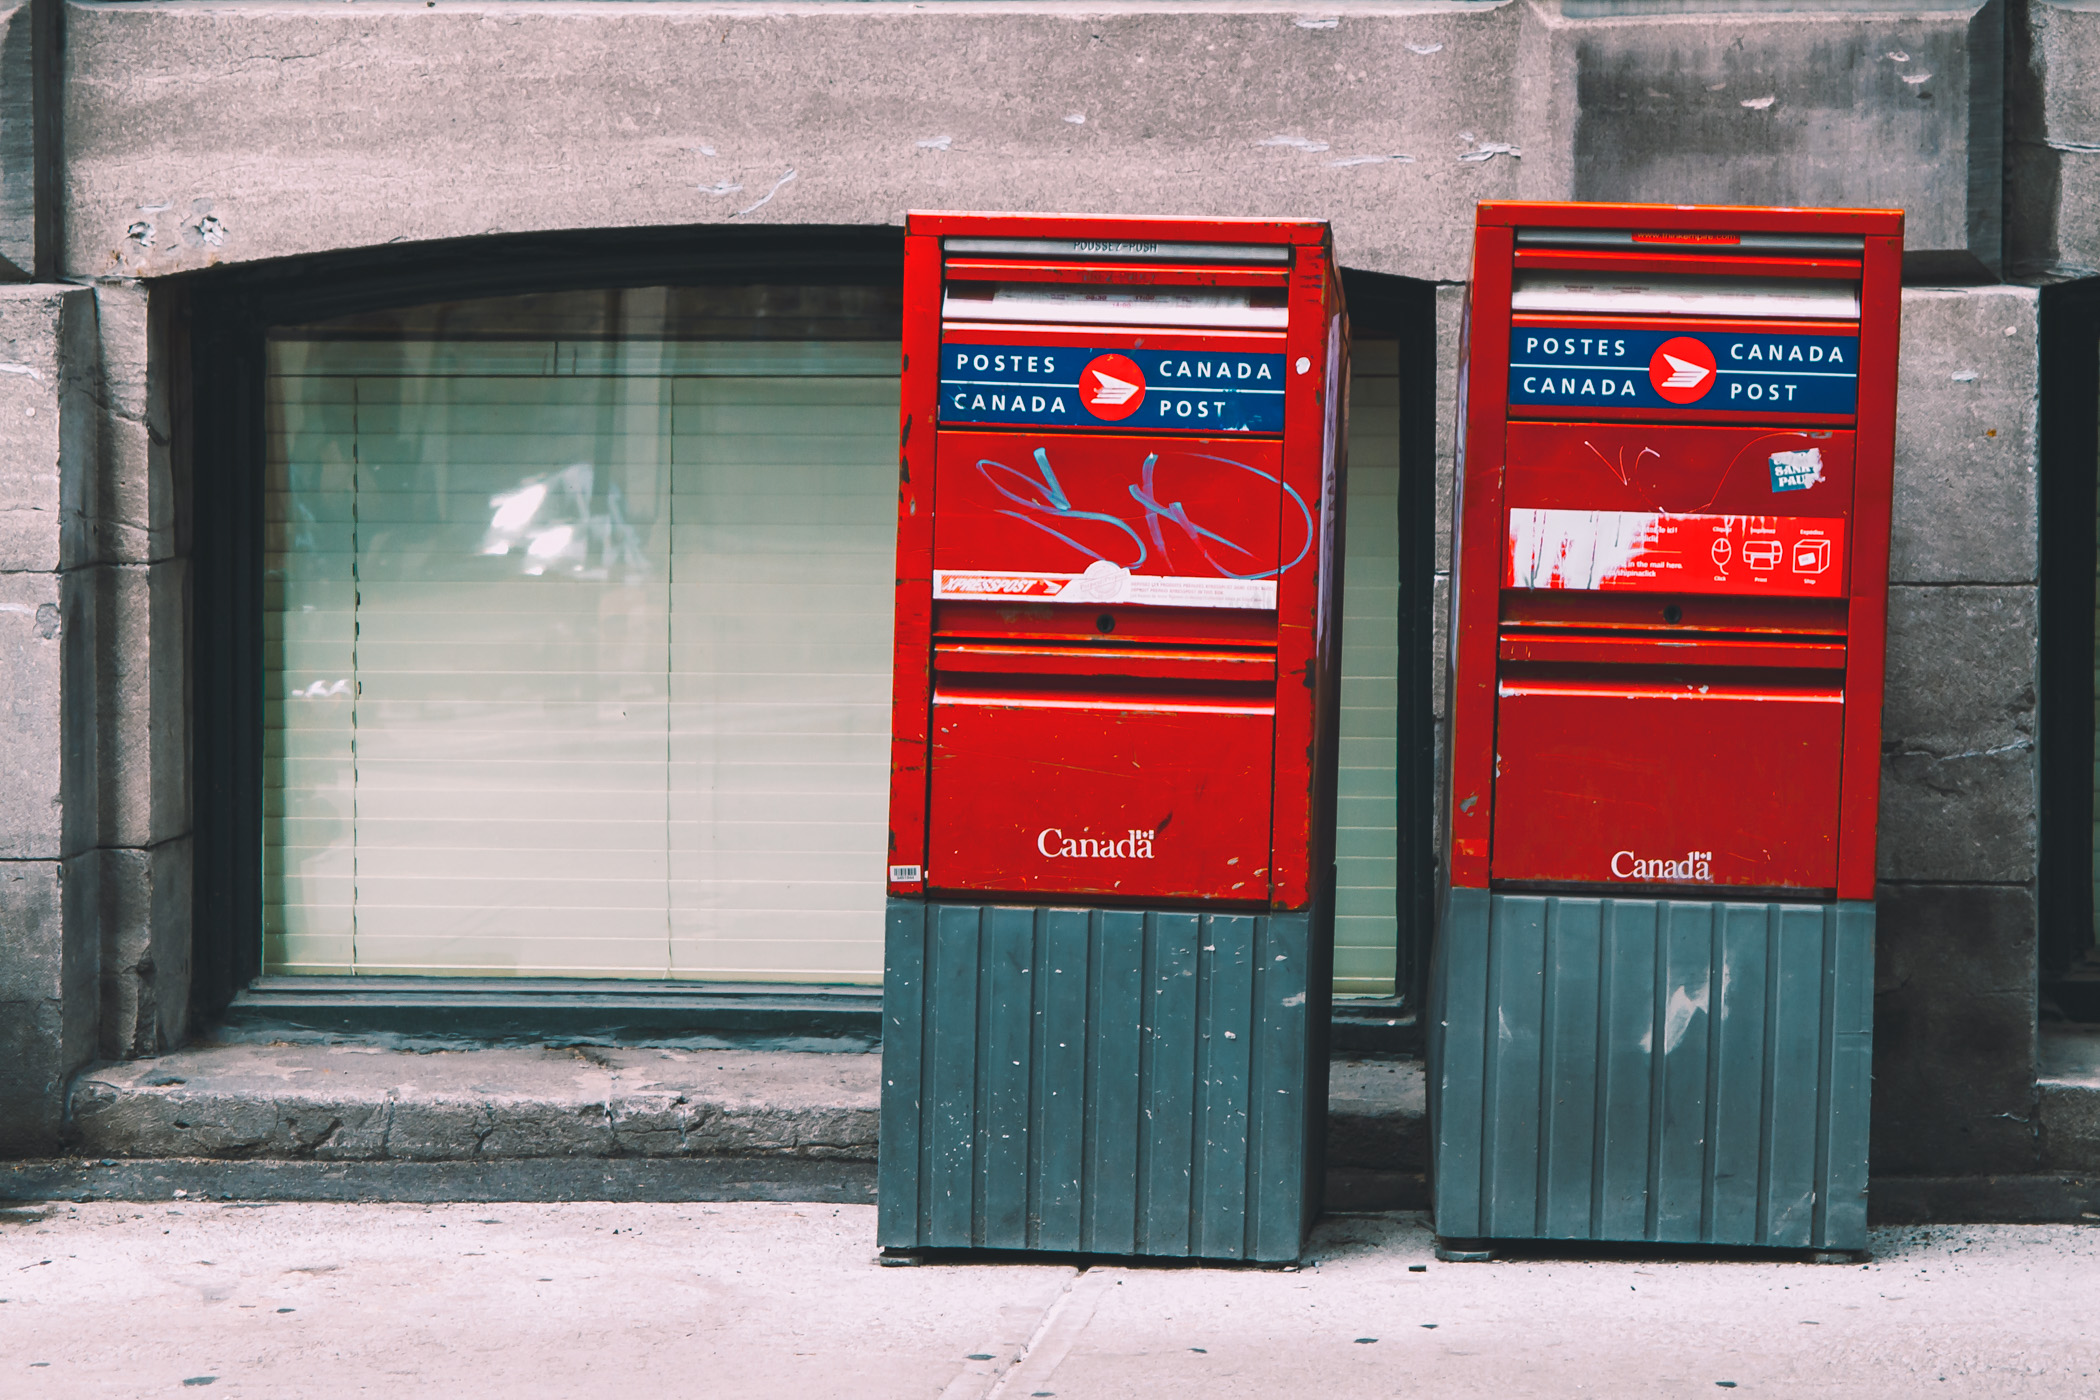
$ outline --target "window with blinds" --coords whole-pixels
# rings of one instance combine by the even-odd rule
[[[878,983],[881,975],[898,356],[895,288],[637,288],[441,304],[276,331],[269,343],[267,397],[265,964],[271,973]],[[1336,991],[1389,996],[1393,987],[1398,422],[1397,357],[1389,341],[1355,347],[1345,609]]]
[[[279,333],[271,342],[267,402],[265,957],[272,972],[873,982],[880,978],[898,357],[894,294],[857,289],[657,289],[451,304]]]
[[[1337,785],[1336,908],[1333,990],[1337,996],[1393,996],[1396,988],[1398,707],[1400,657],[1398,644],[1400,437],[1399,343],[1389,339],[1358,339],[1352,343],[1347,500],[1344,544],[1342,682]]]

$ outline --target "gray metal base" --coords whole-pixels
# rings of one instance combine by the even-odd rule
[[[1265,916],[1160,910],[1018,907],[891,900],[888,911],[879,1164],[879,1245],[890,1250],[965,1248],[1293,1261],[1320,1206],[1328,973],[1307,913]]]
[[[1852,1251],[1865,1248],[1874,912],[1872,904],[1585,898],[1447,890],[1432,969],[1428,1045],[1435,1231],[1451,1240],[1530,1239],[1678,1242]]]

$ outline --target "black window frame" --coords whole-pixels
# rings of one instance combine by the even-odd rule
[[[475,979],[265,977],[262,960],[263,595],[266,336],[272,328],[431,302],[591,289],[779,283],[901,285],[904,235],[898,227],[798,227],[598,230],[484,237],[321,253],[182,277],[188,345],[177,352],[189,384],[190,510],[194,523],[189,649],[193,823],[191,1006],[193,1024],[239,1031],[386,1037],[405,1044],[668,1040],[807,1048],[868,1048],[880,1041],[880,988],[852,986]],[[1397,340],[1400,348],[1399,721],[1396,996],[1338,1003],[1332,1044],[1337,1054],[1414,1053],[1432,916],[1430,640],[1435,531],[1435,285],[1411,279],[1345,270],[1344,281],[1356,335]]]
[[[2094,831],[2096,556],[2096,508],[2100,508],[2100,288],[2100,277],[2042,287],[2039,294],[2038,512],[2039,516],[2038,794],[2039,808],[2037,900],[2039,970],[2044,994],[2073,1019],[2100,1020],[2100,980],[2088,962],[2095,950]]]

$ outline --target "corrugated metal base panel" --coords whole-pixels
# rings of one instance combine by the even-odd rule
[[[1784,903],[1542,896],[1448,889],[1432,973],[1429,1060],[1435,1224],[1444,1238],[1642,1241],[1846,1250],[1865,1248],[1874,906],[1870,902]]]
[[[1326,961],[1314,946],[1312,916],[928,903],[891,899],[888,911],[878,1192],[880,1244],[889,1248],[978,1248],[1279,1261],[1295,1260],[1319,1204],[1325,1100]]]

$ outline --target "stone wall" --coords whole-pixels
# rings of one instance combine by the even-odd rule
[[[1350,266],[1438,281],[1464,279],[1473,202],[1501,198],[1885,204],[1907,209],[1914,259],[1985,276],[2000,256],[2001,6],[1936,0],[1890,14],[1744,0],[1730,7],[1633,0],[1269,3],[888,3],[372,6],[325,3],[145,3],[69,5],[65,51],[65,267],[71,276],[145,275],[308,252],[523,230],[731,223],[895,225],[910,207],[1326,216]]]
[[[2027,287],[1907,290],[1899,384],[1880,847],[1873,1158],[1876,1174],[1962,1174],[2032,1170],[2036,1160],[2032,1121],[2037,1027],[2037,543],[2038,293]]]
[[[96,414],[94,408],[94,297],[87,289],[31,284],[0,288],[0,1157],[50,1149],[58,1140],[65,1082],[96,1051],[99,949],[96,767],[98,736],[94,680],[101,580],[94,557]]]
[[[1457,341],[1475,200],[1497,198],[1896,204],[1907,210],[1912,281],[1906,300],[1889,652],[1875,1154],[1878,1173],[2030,1169],[2035,1017],[2036,297],[2027,288],[1979,285],[2007,266],[2061,276],[2100,266],[2100,5],[2086,0],[1928,1],[1905,11],[1691,0],[1032,2],[365,6],[320,0],[237,3],[0,3],[0,280],[31,275],[39,255],[86,289],[0,287],[0,1038],[0,1156],[52,1144],[64,1079],[87,1059],[150,1055],[184,1040],[190,934],[189,498],[183,274],[300,255],[511,232],[748,224],[893,226],[917,206],[1329,217],[1345,265],[1437,283],[1437,614],[1446,615]],[[41,56],[61,64],[63,105],[21,100]],[[62,124],[64,169],[38,176]],[[64,18],[62,52],[31,13]]]
[[[2006,153],[2007,259],[2015,275],[2039,277],[2083,277],[2100,272],[2100,5],[2091,0],[2023,0],[2009,29]]]

